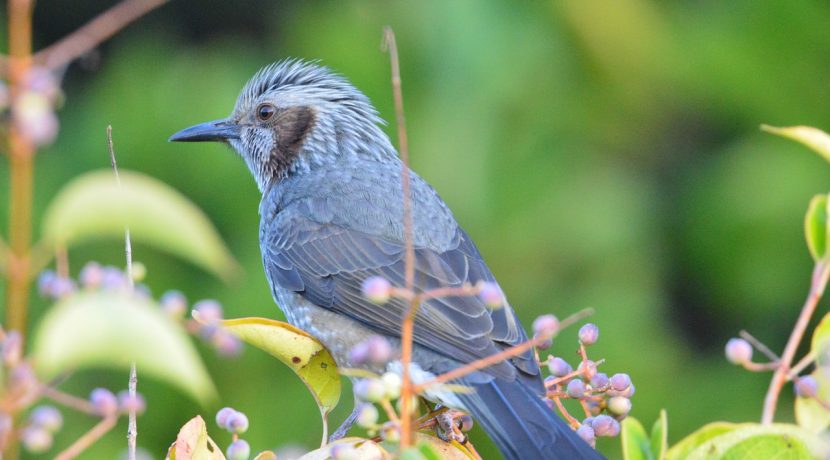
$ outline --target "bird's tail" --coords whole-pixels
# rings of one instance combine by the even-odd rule
[[[458,394],[476,422],[480,424],[497,446],[507,460],[557,460],[600,459],[604,457],[593,449],[559,418],[533,390],[519,381],[509,382],[494,378],[490,383],[473,385],[477,392]]]

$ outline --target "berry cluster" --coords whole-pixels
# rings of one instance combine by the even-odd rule
[[[131,412],[142,413],[147,405],[140,394],[131,395],[126,391],[121,391],[117,396],[107,389],[101,388],[94,389],[86,401],[45,385],[39,382],[29,361],[22,354],[22,336],[16,331],[5,332],[0,327],[0,356],[2,356],[2,373],[8,375],[6,390],[7,398],[4,411],[0,411],[0,449],[13,437],[17,437],[26,450],[33,453],[41,453],[47,451],[52,447],[54,434],[61,429],[63,422],[62,414],[52,405],[40,405],[31,410],[28,418],[20,428],[16,428],[11,414],[25,409],[42,395],[49,397],[71,408],[102,418],[114,418]]]
[[[632,408],[630,398],[634,395],[635,389],[628,374],[618,373],[610,377],[605,373],[599,372],[598,367],[603,361],[594,361],[588,358],[587,347],[595,344],[599,337],[599,329],[594,323],[587,323],[580,328],[578,334],[579,352],[580,362],[575,370],[564,358],[550,355],[541,363],[546,366],[551,375],[546,378],[547,401],[551,409],[558,409],[576,430],[578,435],[593,447],[596,442],[596,436],[613,437],[620,434],[620,421],[626,417]],[[533,324],[534,334],[538,337],[548,337],[558,333],[562,325],[553,315],[542,315]],[[581,422],[569,413],[561,402],[565,399],[577,400],[586,416]],[[550,343],[544,343],[540,348],[550,347]]]
[[[249,443],[243,439],[239,438],[239,435],[247,431],[249,426],[249,422],[247,416],[243,413],[229,407],[224,407],[217,412],[216,417],[216,422],[219,427],[233,434],[233,439],[226,451],[226,456],[228,460],[248,460],[251,453],[251,449]]]
[[[133,263],[131,272],[132,280],[130,280],[125,272],[114,266],[104,266],[94,261],[88,263],[81,269],[77,281],[51,270],[44,270],[38,277],[38,292],[46,299],[59,300],[67,297],[81,289],[85,291],[127,291],[132,289],[135,294],[149,299],[152,297],[150,289],[144,284],[140,283],[146,275],[146,267],[137,261]],[[184,316],[188,309],[188,302],[184,294],[176,290],[171,290],[164,293],[158,301],[161,309],[176,321],[183,321],[188,330],[209,344],[222,356],[231,357],[239,355],[242,349],[242,342],[234,335],[221,327],[220,322],[223,318],[223,307],[215,300],[207,299],[196,302],[193,306],[193,310],[199,313],[201,322],[185,320]]]
[[[55,107],[61,104],[63,96],[60,88],[58,79],[54,73],[44,68],[33,67],[28,70],[22,81],[22,90],[13,100],[10,96],[10,92],[6,84],[0,83],[0,110],[9,111],[15,130],[29,140],[36,146],[44,146],[52,143],[57,136],[59,125],[58,119],[55,113]]]

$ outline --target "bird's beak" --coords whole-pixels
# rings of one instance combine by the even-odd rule
[[[197,142],[212,141],[225,142],[231,139],[239,139],[239,126],[235,123],[227,119],[222,119],[199,124],[182,130],[176,133],[169,138],[169,142]]]

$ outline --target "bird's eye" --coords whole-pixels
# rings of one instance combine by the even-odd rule
[[[258,107],[256,112],[257,118],[261,121],[266,121],[270,119],[275,113],[276,109],[273,105],[269,104],[263,104]]]

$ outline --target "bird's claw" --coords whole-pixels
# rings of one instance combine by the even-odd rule
[[[458,428],[455,422],[455,414],[450,410],[439,413],[435,416],[436,424],[436,435],[445,442],[457,442],[462,443],[466,442],[466,437]]]

